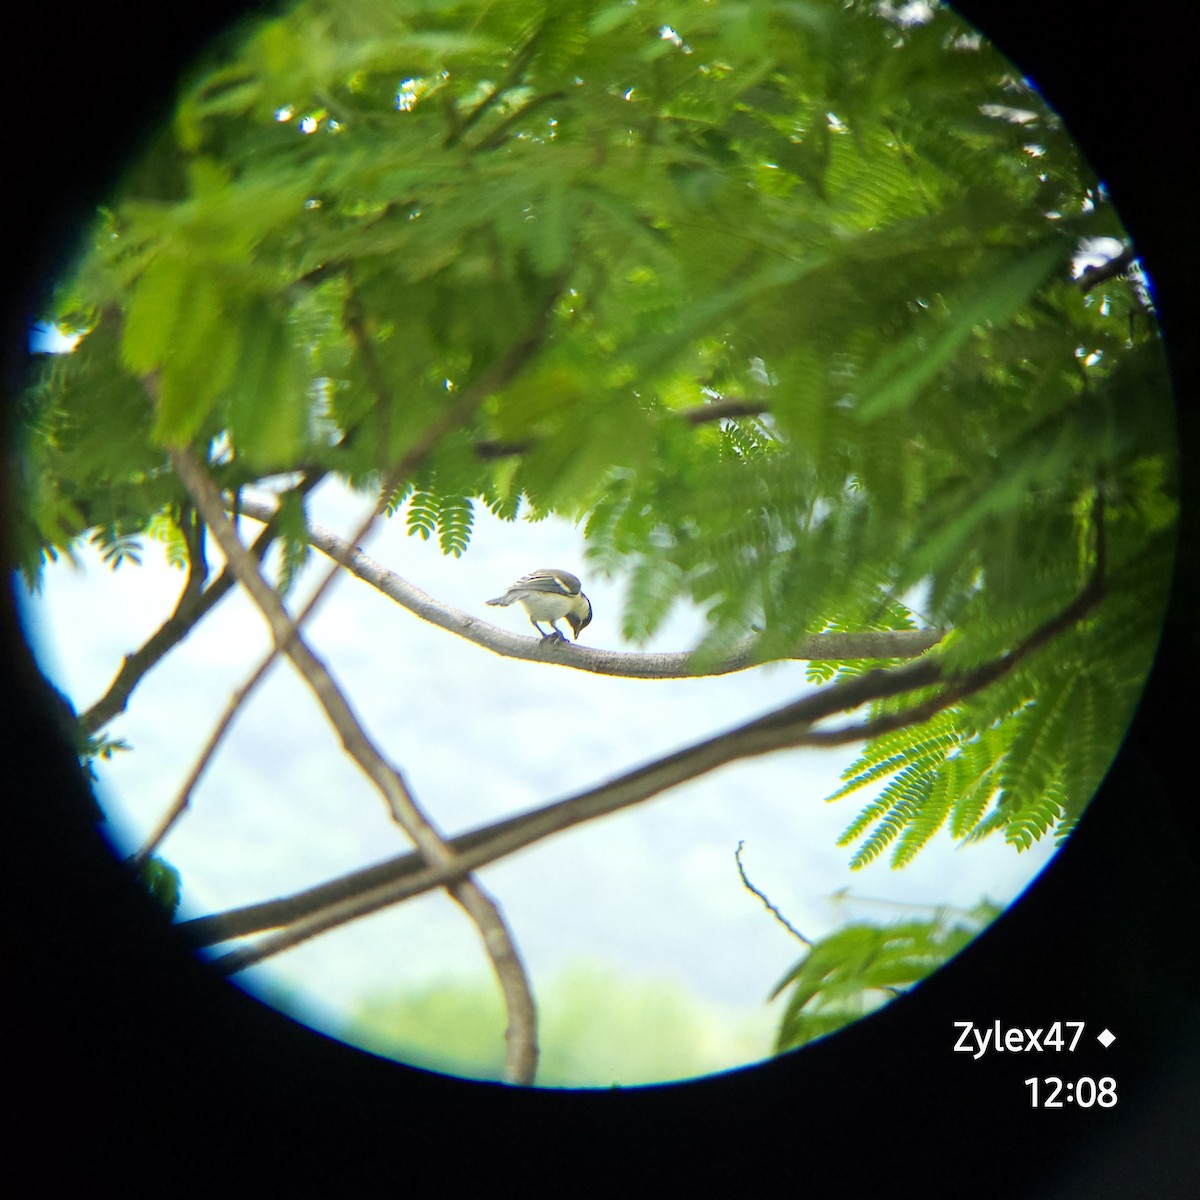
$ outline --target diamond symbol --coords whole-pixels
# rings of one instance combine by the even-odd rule
[[[1106,1027],[1101,1033],[1097,1035],[1097,1040],[1107,1049],[1117,1038]]]

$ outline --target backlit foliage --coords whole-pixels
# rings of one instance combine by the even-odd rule
[[[1016,71],[948,10],[911,22],[874,3],[599,0],[315,0],[258,26],[191,76],[170,126],[127,176],[45,318],[83,334],[76,352],[49,360],[27,404],[24,570],[91,536],[114,566],[135,560],[140,535],[165,539],[183,565],[185,502],[163,447],[193,444],[228,489],[290,472],[332,473],[366,489],[411,455],[402,490],[407,528],[457,556],[468,550],[476,502],[507,518],[556,512],[584,520],[594,565],[627,579],[626,636],[647,639],[680,600],[700,604],[710,621],[700,649],[715,658],[751,634],[761,661],[787,656],[806,633],[932,625],[948,632],[938,652],[954,673],[1003,656],[1070,603],[1102,567],[1105,599],[996,683],[923,724],[870,742],[839,795],[871,783],[883,789],[845,832],[859,864],[886,851],[903,864],[941,828],[968,839],[999,829],[1016,847],[1072,827],[1114,751],[1153,651],[1173,545],[1173,436],[1164,363],[1146,281],[1137,269],[1083,286],[1079,254],[1112,259],[1128,242],[1116,216],[1058,119]],[[293,508],[282,558],[285,583],[304,559]],[[814,668],[814,679],[862,672],[878,663]],[[876,713],[900,712],[912,697],[879,703]]]

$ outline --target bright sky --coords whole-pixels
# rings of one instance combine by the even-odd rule
[[[679,984],[723,1025],[752,1031],[733,1049],[715,1051],[714,1068],[766,1055],[781,1010],[765,996],[804,950],[740,884],[733,854],[740,840],[750,879],[810,938],[855,918],[897,919],[912,905],[1007,903],[1024,888],[1053,852],[1048,841],[1021,855],[997,840],[960,850],[943,834],[899,873],[881,861],[852,874],[836,838],[871,796],[824,804],[855,747],[832,751],[793,751],[730,767],[633,809],[564,833],[481,871],[480,878],[504,909],[538,988],[577,963],[610,968],[625,978]],[[722,678],[681,681],[623,680],[506,659],[418,620],[366,584],[346,577],[313,620],[309,634],[372,735],[403,772],[435,823],[448,834],[556,799],[759,714],[808,690],[802,663],[764,667]],[[380,799],[345,756],[319,710],[290,667],[281,664],[246,707],[182,819],[159,852],[183,873],[186,917],[290,893],[408,849]],[[267,646],[264,622],[240,596],[230,596],[146,679],[108,733],[134,746],[101,768],[101,797],[122,852],[133,851],[169,804],[229,697]],[[310,941],[238,977],[246,987],[261,979],[293,989],[309,1020],[331,1027],[367,993],[394,992],[446,979],[487,979],[489,970],[472,925],[441,894],[425,897]],[[110,571],[93,551],[50,567],[27,612],[43,666],[81,712],[103,693],[120,663],[170,613],[184,579],[149,542],[143,564]],[[458,560],[405,533],[398,519],[378,528],[363,549],[434,597],[522,633],[532,633],[520,608],[489,609],[483,603],[532,567],[562,567],[580,574],[596,613],[581,642],[618,649],[621,586],[588,570],[581,533],[562,521],[502,523],[483,510],[467,555]],[[364,500],[327,486],[313,498],[310,519],[348,534],[360,523]],[[696,641],[696,614],[679,613],[650,649],[686,649]]]

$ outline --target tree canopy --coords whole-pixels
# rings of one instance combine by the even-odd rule
[[[278,599],[312,548],[302,501],[323,477],[341,477],[453,556],[468,552],[476,504],[506,518],[557,513],[584,522],[593,566],[629,579],[624,636],[643,642],[682,600],[704,609],[708,632],[685,660],[691,674],[806,657],[817,692],[706,745],[605,786],[570,819],[589,819],[738,756],[863,738],[867,746],[842,791],[887,782],[844,833],[858,863],[888,851],[902,865],[942,827],[966,840],[997,831],[1017,847],[1072,830],[1117,747],[1154,651],[1173,551],[1175,450],[1167,378],[1150,289],[1113,208],[1058,118],[1008,62],[947,9],[907,15],[890,5],[794,0],[742,4],[312,0],[220,42],[182,87],[173,119],[131,168],[45,318],[81,335],[75,351],[49,359],[25,402],[23,567],[27,574],[89,537],[117,565],[148,535],[165,540],[188,577],[174,621],[83,724],[94,745],[146,670],[237,581],[250,588],[256,554],[238,563],[220,512],[264,479],[288,483],[255,553],[280,538],[283,568],[263,603],[284,653],[305,653]],[[417,854],[392,864],[392,885],[460,888],[464,871],[565,825],[561,804],[539,823],[507,822],[439,847],[416,830]],[[599,670],[599,651],[562,646],[561,664]],[[206,537],[218,539],[231,567],[208,579]],[[875,631],[884,638],[853,654],[836,637]],[[328,894],[287,911],[289,921],[334,902]],[[325,551],[352,568],[353,539]]]

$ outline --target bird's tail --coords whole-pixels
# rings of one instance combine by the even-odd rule
[[[514,601],[515,597],[507,593],[504,595],[484,602],[489,606],[510,606]]]

